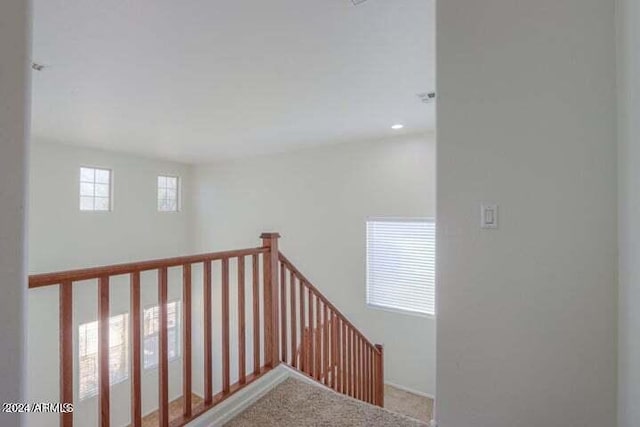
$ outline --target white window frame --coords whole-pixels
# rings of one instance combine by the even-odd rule
[[[156,195],[157,211],[161,213],[175,213],[180,212],[181,206],[181,181],[180,176],[176,175],[165,174],[161,174],[157,176],[156,183]],[[170,190],[169,186],[160,187],[159,182],[160,178],[168,178],[176,180],[176,185],[175,192],[176,190],[175,201],[175,209],[161,209],[160,204],[161,200],[172,200],[169,198],[160,199],[160,190]]]
[[[81,165],[78,170],[78,194],[79,208],[80,212],[101,213],[107,213],[113,211],[114,181],[114,174],[112,169],[104,167]],[[95,196],[95,186],[100,184],[105,185],[105,183],[100,183],[96,182],[95,175],[95,171],[105,171],[109,173],[109,180],[106,184],[108,187],[108,196],[106,197],[108,201],[108,209],[95,209],[95,202],[97,198],[105,198],[104,196]],[[82,169],[91,169],[94,173],[93,181],[84,181],[82,177]],[[93,200],[93,209],[83,209],[82,204],[82,197],[91,197]],[[93,195],[84,195],[82,190],[83,184],[90,184],[94,186],[94,191]]]
[[[123,317],[124,321],[124,343],[119,345],[124,345],[124,375],[115,379],[111,375],[110,370],[110,387],[128,380],[130,372],[129,348],[130,338],[130,321],[128,312],[122,313],[113,315],[109,317],[109,322],[119,317]],[[81,394],[81,380],[82,382],[81,361],[81,357],[87,357],[80,354],[81,346],[81,335],[80,331],[83,326],[95,324],[97,329],[99,328],[99,320],[85,322],[78,325],[78,338],[76,352],[78,367],[77,383],[78,397],[80,401],[82,401],[93,398],[99,395],[99,384],[94,389],[86,394]],[[95,353],[89,353],[89,355],[95,355],[96,360],[95,381],[99,383],[99,329],[96,333],[96,349]]]
[[[430,217],[421,218],[389,217],[367,217],[365,224],[365,285],[366,303],[367,307],[378,310],[388,311],[408,315],[434,318],[437,312],[436,305],[436,284],[435,263],[437,254],[435,252],[436,243],[435,238],[435,219]],[[371,280],[370,276],[371,272],[370,264],[371,260],[370,247],[369,224],[373,222],[413,223],[417,222],[429,224],[433,226],[433,260],[429,263],[431,268],[425,276],[426,283],[425,286],[431,286],[431,290],[426,290],[429,295],[424,298],[428,299],[433,298],[432,304],[427,303],[427,307],[423,310],[419,310],[388,305],[371,300]],[[425,251],[431,251],[425,247]]]
[[[145,353],[147,339],[159,337],[159,324],[157,330],[152,333],[147,332],[145,317],[147,311],[161,308],[159,304],[152,304],[145,307],[142,314],[142,336],[143,334],[142,343],[142,365],[145,370],[151,370],[159,368],[159,338],[157,339],[158,344],[156,351],[158,354],[157,362],[147,365]],[[169,329],[175,329],[175,345],[177,349],[176,354],[172,357],[169,358],[169,362],[180,359],[182,348],[182,339],[181,335],[182,329],[182,308],[180,299],[167,301],[167,305],[176,303],[176,313],[175,326]],[[158,310],[158,324],[159,322],[159,312]],[[168,330],[166,335],[169,336]]]

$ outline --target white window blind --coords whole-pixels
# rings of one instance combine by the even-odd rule
[[[143,320],[144,336],[144,365],[145,369],[150,369],[159,365],[159,338],[160,324],[159,317],[160,313],[159,306],[157,305],[144,310]],[[168,354],[169,360],[174,360],[180,357],[180,301],[167,302],[167,323],[168,345]]]
[[[367,304],[371,306],[420,314],[435,315],[435,221],[426,219],[368,219],[366,229],[367,237]]]
[[[97,321],[79,325],[79,396],[81,400],[98,395],[99,376],[98,331],[99,325]],[[112,316],[109,320],[109,369],[111,385],[124,381],[128,378],[128,313]]]

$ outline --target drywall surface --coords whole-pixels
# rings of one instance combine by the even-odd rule
[[[428,394],[435,394],[435,322],[433,318],[418,317],[367,308],[365,297],[365,220],[369,216],[414,217],[433,217],[435,213],[435,141],[432,134],[418,136],[344,144],[284,154],[198,166],[194,170],[194,205],[196,213],[196,244],[201,251],[259,246],[261,231],[277,231],[281,233],[280,248],[321,291],[372,340],[385,344],[386,380]]]
[[[192,253],[189,238],[189,217],[190,165],[153,160],[58,144],[36,143],[31,149],[29,237],[29,272],[37,273],[188,254]],[[58,292],[55,287],[29,290],[28,347],[28,401],[58,401]],[[80,212],[79,207],[79,166],[92,166],[113,169],[113,212]],[[74,356],[78,352],[77,334],[79,325],[97,319],[97,285],[94,280],[74,284]],[[179,175],[183,194],[181,211],[176,213],[157,212],[157,175]],[[129,422],[130,406],[130,381],[124,381],[111,388],[111,420],[113,425],[125,425]],[[78,397],[78,357],[74,361],[74,383],[75,425],[97,426],[98,406],[97,397],[80,401]],[[129,277],[112,278],[110,289],[110,311],[113,316],[129,311]],[[142,371],[143,413],[147,413],[157,408],[157,368]],[[143,273],[141,280],[141,304],[142,308],[157,305],[157,276],[155,272]],[[181,396],[181,358],[170,363],[170,398]],[[181,272],[171,268],[169,275],[169,300],[180,299],[182,292]],[[58,426],[59,415],[55,414],[31,414],[28,419],[28,426]]]
[[[0,403],[11,402],[20,402],[24,400],[24,386],[25,366],[24,357],[26,304],[25,257],[25,217],[28,124],[29,120],[29,58],[30,42],[29,1],[10,1],[0,2],[0,287],[2,294],[0,301]],[[10,427],[21,425],[19,415],[0,412],[0,425]]]
[[[640,82],[640,2],[636,0],[619,0],[617,13],[618,17],[618,104],[619,126],[618,130],[619,146],[619,329],[618,384],[618,422],[620,427],[631,427],[640,425],[640,346],[640,261],[640,191],[640,170],[637,163],[640,158]]]
[[[34,141],[31,154],[29,232],[30,236],[29,269],[31,273],[45,272],[57,269],[67,269],[182,255],[190,252],[189,223],[191,208],[189,204],[190,165],[155,160],[72,146]],[[108,168],[112,170],[113,190],[113,208],[111,212],[88,212],[79,210],[79,170],[81,166]],[[181,208],[179,212],[157,212],[157,175],[179,175],[182,189]]]
[[[437,7],[438,251],[438,390],[437,413],[439,427],[616,426],[616,223],[616,156],[614,3],[597,0],[480,1],[442,0]],[[499,229],[480,230],[480,203],[484,201],[499,203]]]

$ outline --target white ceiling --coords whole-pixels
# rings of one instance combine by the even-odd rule
[[[434,128],[434,106],[421,103],[415,94],[435,90],[435,31],[434,0],[370,0],[356,7],[348,0],[34,0],[34,61],[47,66],[42,72],[33,71],[33,103],[32,134],[35,140],[63,142],[193,162],[288,150],[310,145],[383,137],[397,133],[423,132]],[[402,131],[391,131],[390,126],[398,121],[406,126]]]

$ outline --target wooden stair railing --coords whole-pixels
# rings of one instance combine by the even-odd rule
[[[59,290],[59,315],[60,403],[74,403],[73,345],[75,326],[73,316],[73,288],[90,282],[97,283],[98,319],[99,399],[99,426],[111,426],[109,355],[109,328],[110,290],[115,276],[127,276],[130,296],[131,390],[130,424],[134,427],[142,426],[142,362],[141,299],[142,273],[155,272],[159,311],[158,415],[160,427],[178,427],[186,424],[257,379],[280,363],[285,363],[339,392],[376,405],[383,406],[383,346],[371,344],[295,267],[278,249],[279,233],[262,233],[262,246],[253,248],[34,275],[29,276],[29,289],[57,286]],[[179,417],[169,420],[168,290],[170,270],[181,269],[182,303],[182,379],[183,411]],[[203,349],[204,394],[202,403],[192,409],[192,284],[196,270],[201,273],[203,306]],[[214,390],[212,345],[214,332],[212,287],[215,282],[221,287],[221,300],[217,301],[222,321],[217,325],[221,338],[222,378],[220,390]],[[231,384],[230,301],[237,301],[237,335],[232,352],[237,355],[236,383]],[[251,333],[253,367],[247,373],[247,331]],[[74,413],[60,414],[60,426],[73,427]],[[236,268],[236,283],[230,283],[230,270]],[[251,313],[252,325],[246,325],[247,313]],[[214,267],[219,274],[214,281]]]
[[[284,254],[280,253],[280,288],[281,306],[280,325],[281,347],[280,354],[281,360],[329,387],[339,392],[375,405],[384,406],[383,361],[383,349],[381,345],[374,345],[291,263]],[[297,345],[299,336],[301,343]]]

